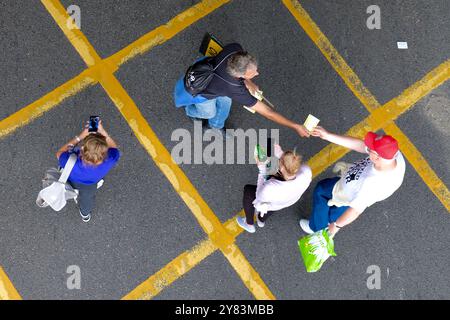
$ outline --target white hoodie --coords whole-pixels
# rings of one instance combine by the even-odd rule
[[[310,184],[312,179],[312,172],[309,166],[304,164],[299,169],[295,179],[287,181],[282,181],[272,178],[265,180],[265,166],[259,166],[260,172],[258,178],[256,194],[256,198],[253,202],[255,209],[263,215],[269,211],[277,211],[290,206],[297,202],[299,200]],[[282,152],[275,155],[277,158],[281,158]]]

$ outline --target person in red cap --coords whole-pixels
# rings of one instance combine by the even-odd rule
[[[405,161],[399,149],[397,141],[389,135],[378,135],[373,132],[367,133],[364,140],[347,136],[343,136],[331,133],[318,125],[312,132],[312,135],[358,152],[368,154],[368,157],[353,164],[338,162],[333,169],[333,173],[339,173],[338,177],[321,180],[314,189],[312,213],[310,220],[300,219],[300,227],[308,234],[327,228],[333,237],[338,230],[353,222],[368,207],[375,203],[386,199],[392,195],[402,184],[405,172]]]

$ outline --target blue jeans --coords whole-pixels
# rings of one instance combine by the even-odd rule
[[[86,216],[87,215],[91,214],[95,206],[95,197],[97,190],[97,183],[88,185],[69,181],[69,182],[72,186],[74,188],[79,190],[79,194],[78,199],[77,198],[79,208],[82,214]]]
[[[213,128],[221,129],[224,127],[226,119],[228,118],[230,112],[232,101],[229,97],[217,97],[217,98],[205,101],[201,103],[188,105],[185,108],[186,114],[190,117],[204,119],[208,119],[209,126]]]
[[[309,224],[310,228],[315,232],[326,228],[328,224],[336,221],[349,207],[347,206],[338,207],[334,206],[329,207],[327,203],[332,197],[332,191],[334,186],[340,178],[338,177],[321,180],[314,189],[313,198],[313,206]]]

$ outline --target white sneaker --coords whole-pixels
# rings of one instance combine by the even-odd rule
[[[313,234],[314,232],[309,226],[309,220],[303,219],[301,219],[299,223],[300,225],[300,226],[305,233],[309,234]]]
[[[245,230],[251,233],[254,233],[256,230],[254,226],[255,225],[250,225],[246,223],[245,218],[241,217],[237,217],[236,220],[239,226]]]
[[[256,219],[258,227],[263,228],[265,226],[265,222],[261,221],[259,218],[259,214],[260,213],[256,212]]]
[[[81,210],[79,208],[79,212],[81,216],[83,221],[85,222],[89,222],[91,218],[91,214],[86,215],[86,216],[82,214]]]

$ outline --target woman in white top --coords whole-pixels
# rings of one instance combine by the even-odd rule
[[[280,146],[275,144],[275,155],[279,160],[279,169],[275,175],[267,177],[266,172],[266,163],[259,163],[257,161],[259,172],[257,185],[248,185],[244,186],[243,204],[246,217],[237,217],[237,224],[250,233],[255,232],[254,217],[256,212],[256,220],[259,227],[264,227],[266,218],[274,212],[290,206],[297,202],[310,184],[312,179],[312,173],[310,168],[306,165],[302,163],[302,158],[294,151],[289,151],[283,152]]]

